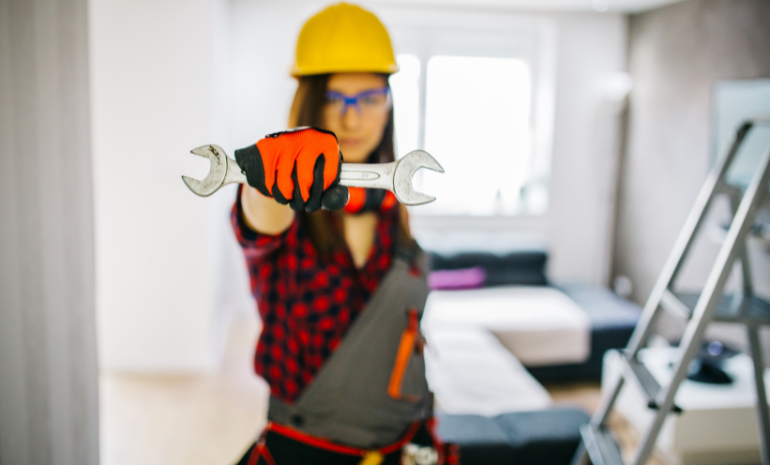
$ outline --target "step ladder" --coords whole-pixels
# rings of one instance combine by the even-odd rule
[[[741,145],[751,130],[758,125],[770,125],[770,116],[746,120],[739,128],[728,152],[708,176],[656,283],[626,349],[622,353],[624,368],[621,375],[605,392],[599,406],[590,423],[581,428],[582,439],[571,465],[585,465],[590,460],[595,465],[624,465],[621,454],[607,427],[607,420],[624,382],[635,383],[646,396],[649,408],[657,410],[654,418],[638,445],[631,464],[642,465],[647,462],[667,415],[679,411],[674,404],[675,395],[682,381],[686,378],[689,366],[700,346],[708,323],[715,321],[746,325],[755,374],[762,464],[770,465],[770,419],[763,376],[764,370],[759,335],[759,327],[770,324],[770,304],[753,294],[751,274],[746,248],[746,239],[754,224],[757,211],[766,205],[770,206],[768,187],[770,183],[770,149],[765,153],[749,185],[744,191],[727,183],[725,177]],[[676,293],[672,288],[714,198],[719,195],[728,195],[734,216],[701,294]],[[669,385],[661,386],[638,358],[639,351],[646,346],[657,318],[665,310],[687,322],[679,347],[679,359],[673,368],[674,374]],[[738,295],[723,296],[724,286],[734,267],[736,260],[740,260],[743,285]]]

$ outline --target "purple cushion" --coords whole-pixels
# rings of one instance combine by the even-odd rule
[[[473,267],[469,268],[452,270],[439,270],[430,272],[427,278],[430,289],[435,290],[444,290],[471,289],[483,287],[486,279],[486,273],[482,267]]]

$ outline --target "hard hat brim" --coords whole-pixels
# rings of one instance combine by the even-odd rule
[[[399,69],[398,64],[394,63],[386,67],[381,66],[363,67],[359,64],[331,66],[306,67],[300,68],[295,65],[292,68],[290,73],[292,77],[298,78],[304,76],[324,74],[349,73],[361,73],[392,74],[398,73]]]

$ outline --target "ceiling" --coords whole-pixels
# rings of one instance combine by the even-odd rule
[[[653,9],[661,6],[678,2],[684,0],[414,0],[408,1],[409,5],[472,7],[514,9],[537,10],[578,11],[587,11],[633,13]],[[405,5],[406,0],[376,0],[366,3],[391,4]]]

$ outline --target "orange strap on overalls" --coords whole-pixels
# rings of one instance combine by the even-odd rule
[[[388,393],[391,398],[401,400],[409,400],[410,395],[403,395],[401,391],[404,375],[410,359],[415,350],[422,350],[424,344],[419,327],[419,313],[414,309],[410,309],[408,314],[409,320],[409,324],[402,334],[398,349],[394,366],[388,387]]]

